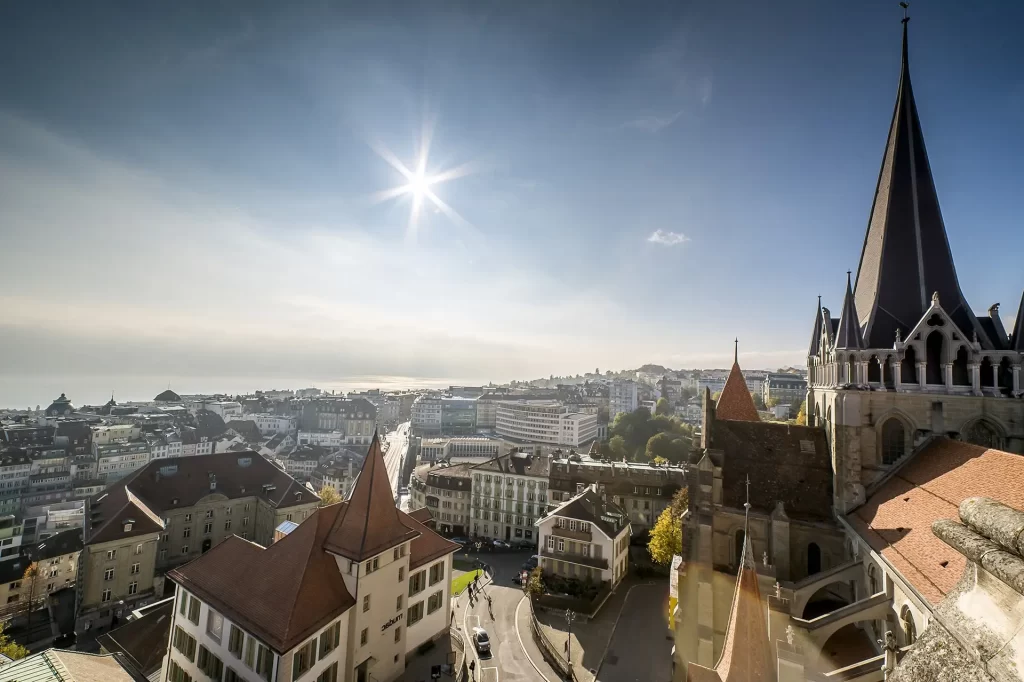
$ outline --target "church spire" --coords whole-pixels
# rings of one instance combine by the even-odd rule
[[[854,296],[851,285],[851,272],[847,270],[847,288],[836,334],[835,349],[859,350],[864,347]]]
[[[738,337],[734,342],[734,363],[726,382],[716,404],[715,415],[719,419],[742,421],[760,421],[757,411],[738,362]]]
[[[808,357],[818,355],[819,345],[822,328],[821,297],[819,294],[818,299],[812,336],[809,348]]]
[[[898,91],[856,279],[855,299],[866,348],[885,348],[890,347],[897,331],[905,337],[929,308],[932,292],[938,292],[945,310],[965,335],[977,332],[984,348],[992,346],[965,299],[959,285],[940,209],[912,87],[909,66],[908,33],[909,17],[904,16],[903,23],[902,63]]]

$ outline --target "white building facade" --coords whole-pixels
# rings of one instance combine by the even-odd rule
[[[517,441],[576,447],[597,438],[597,415],[578,412],[571,412],[569,408],[557,401],[535,402],[520,402],[504,401],[497,404],[496,411],[496,434]]]
[[[637,384],[635,380],[631,379],[613,379],[609,386],[609,416],[613,419],[619,413],[630,413],[636,410],[638,406],[638,399]]]

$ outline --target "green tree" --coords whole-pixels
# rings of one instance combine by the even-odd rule
[[[751,392],[751,397],[753,401],[755,408],[759,410],[765,410],[767,406],[765,404],[760,392]]]
[[[625,439],[620,435],[615,435],[610,440],[608,446],[609,455],[615,460],[622,460],[626,454],[626,448]]]
[[[541,567],[537,565],[531,572],[527,581],[526,592],[533,597],[542,596],[544,589]]]
[[[671,407],[668,400],[665,397],[659,398],[656,404],[655,414],[660,415],[669,415],[671,412]]]
[[[767,407],[772,408],[773,408],[778,405],[780,401],[777,397],[772,397],[768,399]]]
[[[670,564],[674,555],[679,554],[682,550],[682,523],[681,518],[688,505],[688,494],[686,488],[681,488],[675,495],[671,504],[660,514],[656,523],[651,531],[648,546],[648,550],[653,561],[661,565],[666,565]]]
[[[341,496],[334,487],[328,485],[324,485],[319,492],[320,501],[319,506],[322,507],[337,503],[342,501]]]
[[[8,635],[4,631],[6,625],[0,622],[0,653],[13,660],[24,658],[29,652],[27,648],[15,642],[11,641]]]

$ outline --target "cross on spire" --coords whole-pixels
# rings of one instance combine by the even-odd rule
[[[906,24],[909,20],[909,1],[902,1],[898,4],[903,8],[904,12],[904,17],[902,23]]]

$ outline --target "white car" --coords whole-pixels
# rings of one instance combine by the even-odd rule
[[[472,637],[474,645],[478,653],[490,653],[490,643],[488,634],[482,627],[474,627]]]

